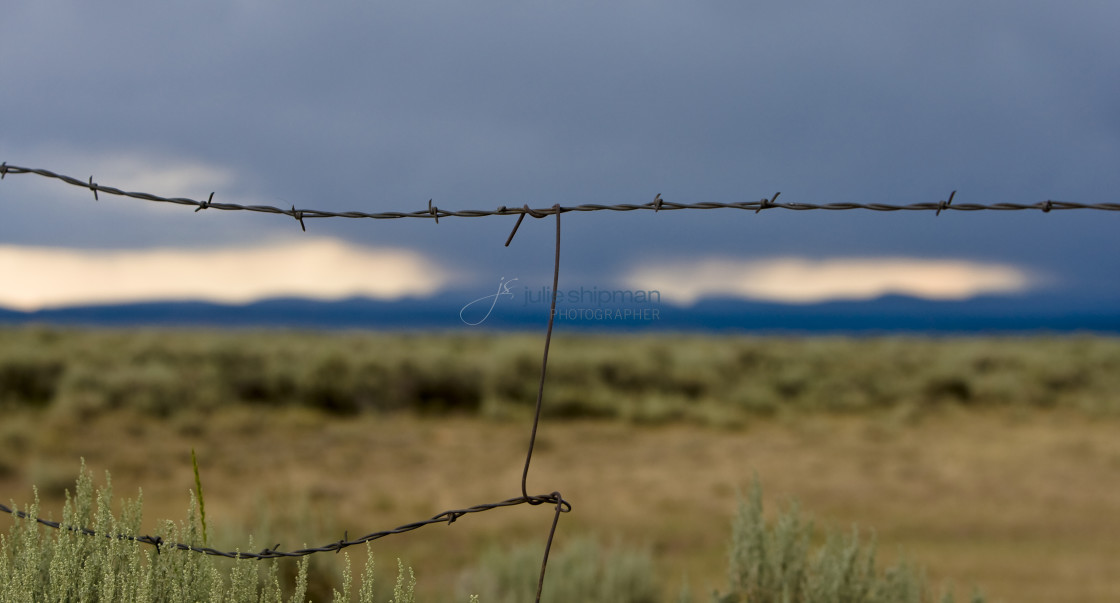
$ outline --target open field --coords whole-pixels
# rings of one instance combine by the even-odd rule
[[[554,410],[544,419],[529,481],[530,493],[560,491],[575,507],[559,522],[558,548],[584,535],[651,550],[667,593],[676,594],[683,575],[698,594],[723,587],[729,523],[737,494],[757,473],[770,505],[795,498],[822,528],[848,530],[853,522],[876,532],[882,558],[893,559],[901,552],[929,570],[931,580],[952,579],[960,591],[979,585],[993,601],[1113,601],[1120,593],[1120,341],[1093,338],[1004,340],[665,338],[606,340],[585,338],[555,340],[545,400]],[[96,474],[110,469],[117,496],[131,496],[142,486],[147,526],[157,518],[181,518],[192,486],[191,447],[199,454],[209,521],[228,535],[223,547],[247,546],[229,535],[254,531],[259,548],[280,542],[286,550],[401,525],[450,509],[516,496],[528,434],[526,390],[534,392],[540,337],[468,338],[56,331],[0,330],[0,492],[5,500],[26,501],[35,482],[49,511],[72,484],[81,456]],[[551,513],[528,506],[492,511],[377,542],[376,555],[387,570],[400,555],[417,570],[421,595],[467,588],[465,573],[488,548],[543,542]]]

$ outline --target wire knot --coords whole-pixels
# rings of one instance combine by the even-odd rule
[[[935,214],[935,217],[940,215],[941,211],[949,208],[952,202],[956,192],[954,189],[950,194],[948,199],[939,202],[938,208]]]
[[[759,205],[755,213],[757,214],[764,209],[771,208],[775,206],[775,202],[781,191],[777,192],[769,199],[764,198],[760,200]]]
[[[6,175],[8,171],[7,165],[6,162],[2,162],[1,164],[0,162],[0,180],[2,180]]]
[[[303,219],[303,212],[296,209],[294,205],[292,205],[291,214],[299,223],[303,232],[306,232],[306,228]]]
[[[652,202],[656,213],[661,209],[662,205],[662,200],[659,192]]]
[[[93,180],[92,174],[89,178],[89,182],[88,187],[93,193],[95,201],[99,201],[98,194],[98,186]]]
[[[1053,201],[1051,200],[1047,200],[1044,205],[1043,210],[1042,208],[1043,213],[1048,213],[1052,210],[1053,206]]]
[[[551,504],[555,504],[559,507],[559,512],[571,512],[571,505],[569,501],[565,500],[559,492],[555,491],[548,495],[526,496],[523,500],[527,503],[534,506],[547,503]]]
[[[439,215],[439,211],[437,207],[434,207],[432,203],[432,199],[429,199],[428,206],[428,212],[434,217],[436,225],[438,223]]]
[[[207,201],[200,202],[198,207],[195,209],[195,213],[202,210],[209,208],[212,203],[213,196],[215,195],[212,191]]]
[[[156,548],[157,556],[160,552],[160,549],[163,542],[162,536],[145,536],[137,539],[137,540],[155,546]]]

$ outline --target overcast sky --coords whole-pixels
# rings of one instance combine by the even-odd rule
[[[413,211],[432,203],[446,209],[650,202],[753,201],[776,193],[787,202],[936,202],[957,189],[957,203],[1116,202],[1120,178],[1120,6],[1115,2],[496,2],[285,2],[95,3],[42,0],[6,6],[0,25],[0,161],[94,179],[101,184],[163,195],[332,210]],[[491,292],[502,278],[533,286],[551,282],[553,221],[527,219],[510,248],[502,248],[515,218],[308,221],[306,234],[288,217],[163,206],[101,195],[26,174],[0,182],[0,305],[30,309],[85,301],[178,297],[242,300],[270,294],[418,296],[453,287]],[[1120,300],[1120,212],[897,213],[714,211],[564,214],[562,284],[661,290],[683,303],[711,294],[799,302],[900,292],[933,298],[1031,292]],[[274,266],[317,275],[297,279]]]

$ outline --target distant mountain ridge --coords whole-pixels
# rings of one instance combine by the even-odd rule
[[[1061,332],[1089,331],[1120,334],[1120,301],[1079,301],[1043,296],[1007,297],[982,297],[964,301],[935,301],[899,296],[887,296],[867,301],[839,301],[795,305],[722,298],[706,299],[687,307],[664,303],[590,305],[582,307],[559,304],[556,328],[568,331],[736,331],[788,333],[869,333],[884,332],[963,333],[1056,331]],[[331,301],[288,298],[269,299],[243,305],[180,301],[68,307],[28,312],[0,308],[0,324],[45,324],[98,326],[247,327],[313,329],[440,330],[472,331],[507,330],[532,330],[544,327],[548,314],[548,303],[520,304],[513,300],[472,299],[477,296],[462,292],[390,301],[359,298]]]

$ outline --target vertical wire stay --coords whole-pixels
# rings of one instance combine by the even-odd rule
[[[545,502],[556,502],[556,510],[550,530],[541,564],[535,600],[539,603],[541,598],[549,553],[554,537],[560,514],[565,508],[565,502],[558,491],[544,497],[530,497],[527,490],[527,480],[539,424],[542,409],[550,343],[554,324],[559,272],[561,233],[561,208],[559,204],[553,206],[556,218],[555,245],[555,255],[550,309],[545,338],[535,410],[526,457],[521,480],[522,495],[525,501],[533,505],[541,504]],[[525,214],[521,214],[506,244],[508,245]]]
[[[561,512],[565,512],[565,502],[559,492],[553,492],[551,496],[556,500],[556,507],[552,523],[549,532],[542,560],[535,599],[535,603],[540,603],[543,589],[547,563],[549,554],[557,527]]]
[[[557,295],[560,255],[560,207],[556,204],[556,223],[555,256],[550,311],[546,332],[537,397],[529,444],[521,480],[522,495],[527,499],[532,498],[528,495],[526,484],[540,418],[541,414],[550,343],[554,323]]]

